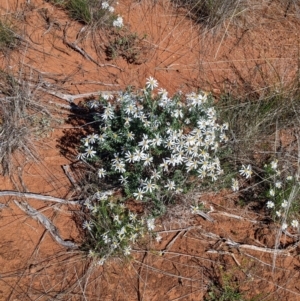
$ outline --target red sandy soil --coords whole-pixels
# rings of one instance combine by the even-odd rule
[[[0,176],[0,191],[11,190],[54,196],[70,200],[75,193],[75,189],[61,166],[76,162],[76,145],[84,131],[67,122],[70,103],[52,95],[49,91],[70,94],[77,94],[101,91],[119,91],[128,86],[142,87],[149,76],[155,77],[161,85],[173,93],[179,90],[186,92],[195,91],[199,88],[218,94],[224,90],[242,94],[256,93],[261,96],[275,88],[280,89],[290,83],[297,71],[299,51],[299,20],[290,10],[285,17],[285,9],[275,1],[254,5],[238,17],[226,21],[224,25],[213,31],[206,31],[187,18],[187,11],[177,10],[167,1],[121,1],[116,10],[123,18],[128,30],[146,37],[140,45],[141,54],[136,64],[129,64],[121,56],[111,61],[106,60],[105,47],[110,40],[106,30],[90,31],[82,25],[69,19],[64,11],[42,0],[22,1],[2,1],[0,5],[2,16],[10,19],[19,29],[22,40],[17,50],[1,57],[2,69],[7,70],[32,84],[32,89],[37,88],[34,95],[50,110],[57,122],[52,122],[51,129],[46,137],[33,137],[40,160],[27,160],[19,154],[14,157],[12,176]],[[158,222],[156,230],[160,232],[163,238],[161,243],[148,241],[136,248],[131,261],[112,260],[103,266],[95,266],[80,252],[68,250],[57,244],[43,226],[22,212],[13,201],[23,199],[19,197],[1,197],[0,228],[0,300],[16,301],[39,300],[83,300],[87,301],[136,300],[167,301],[176,300],[202,300],[211,286],[219,281],[224,285],[225,277],[242,292],[245,300],[255,297],[259,300],[300,300],[298,246],[292,248],[298,237],[281,237],[281,247],[290,249],[280,252],[274,258],[275,239],[279,228],[264,222],[264,212],[254,213],[248,208],[237,208],[235,201],[238,197],[228,191],[199,195],[175,206],[169,214]],[[80,242],[82,237],[73,217],[79,207],[62,205],[31,199],[25,199],[31,206],[43,212],[58,228],[63,239]],[[189,203],[199,199],[206,201],[207,207],[213,206],[213,223],[190,214]],[[64,43],[64,29],[68,43],[76,41],[98,64],[87,59]],[[230,240],[238,242],[241,247],[225,244]],[[287,135],[283,135],[282,140],[288,146],[289,140]],[[67,140],[68,135],[73,137],[73,141]]]

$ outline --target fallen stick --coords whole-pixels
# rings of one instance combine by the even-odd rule
[[[71,85],[81,85],[92,84],[96,85],[109,86],[119,86],[119,84],[112,84],[106,83],[95,81],[83,81],[79,82],[72,82]]]
[[[70,165],[62,165],[62,167],[66,175],[70,181],[76,189],[79,189],[79,187],[73,176],[72,172],[70,168]]]
[[[207,220],[211,222],[214,222],[214,219],[207,214],[200,210],[198,210],[197,209],[196,214]]]
[[[227,217],[236,219],[241,220],[248,221],[255,224],[260,222],[255,220],[250,219],[240,216],[232,214],[226,212],[216,211],[214,210],[210,212],[211,214],[218,215],[222,215]]]
[[[0,191],[0,197],[3,196],[13,196],[18,197],[31,198],[39,200],[48,201],[64,204],[71,205],[76,205],[80,204],[80,201],[68,201],[63,199],[50,196],[43,195],[34,193],[20,192],[16,191],[12,191],[6,190],[8,191]]]
[[[234,255],[233,253],[225,251],[209,250],[205,252],[213,254],[225,255],[228,255],[232,257],[235,262],[238,266],[242,266],[241,265]]]
[[[75,100],[81,98],[90,97],[96,95],[101,95],[104,93],[119,93],[120,91],[113,92],[109,91],[100,91],[92,92],[81,94],[71,95],[73,94],[65,94],[57,91],[53,91],[48,89],[42,88],[38,88],[41,90],[56,97],[67,101],[72,103]]]
[[[121,71],[123,71],[123,69],[115,65],[111,64],[100,64],[94,59],[84,50],[81,48],[75,43],[68,42],[66,36],[66,30],[68,26],[68,23],[67,23],[63,31],[63,42],[69,47],[75,51],[79,53],[85,58],[90,61],[96,64],[97,66],[102,67],[111,67],[119,69]]]
[[[186,231],[187,230],[182,230],[184,231],[180,231],[177,233],[175,235],[168,243],[163,250],[160,251],[163,253],[169,250],[180,235],[182,233]]]
[[[23,211],[34,219],[40,222],[49,232],[56,241],[58,243],[63,246],[67,248],[76,249],[78,249],[78,246],[74,243],[70,241],[66,241],[61,238],[58,230],[49,219],[25,202],[19,202],[15,200],[14,199],[14,203]]]
[[[239,244],[237,248],[241,249],[245,249],[252,250],[265,253],[273,254],[285,256],[291,256],[291,255],[288,249],[275,249],[259,247],[253,245],[243,244]]]

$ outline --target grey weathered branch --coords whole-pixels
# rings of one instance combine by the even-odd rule
[[[100,95],[107,93],[119,93],[120,91],[113,92],[111,91],[98,91],[81,94],[71,95],[73,94],[65,94],[58,91],[53,91],[49,89],[42,88],[38,88],[41,90],[44,92],[45,92],[63,100],[65,100],[71,103],[75,101],[74,100],[78,99],[83,98]]]
[[[0,197],[3,196],[13,196],[18,197],[29,198],[46,201],[54,202],[63,204],[74,205],[78,205],[79,203],[79,201],[68,201],[63,199],[50,196],[33,193],[22,192],[6,190],[7,191],[0,191]]]
[[[56,241],[58,243],[63,246],[67,248],[76,249],[78,249],[78,246],[74,243],[70,241],[66,241],[62,239],[60,235],[58,230],[49,219],[25,202],[19,202],[15,200],[14,199],[14,203],[23,211],[34,219],[40,222],[49,232]]]

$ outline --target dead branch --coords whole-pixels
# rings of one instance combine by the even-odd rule
[[[61,245],[65,247],[73,249],[77,249],[78,247],[76,244],[70,241],[66,241],[61,238],[58,230],[49,219],[35,209],[33,208],[25,202],[19,202],[15,200],[14,199],[14,203],[23,211],[34,219],[40,222],[49,232],[56,241]]]
[[[119,86],[119,84],[112,84],[106,83],[95,81],[82,81],[80,82],[73,82],[70,84],[75,85],[84,85],[91,84],[95,85],[110,86]]]
[[[79,187],[76,181],[73,176],[72,172],[70,168],[70,165],[62,165],[62,167],[66,175],[70,181],[76,189],[79,189]]]
[[[65,94],[57,91],[53,91],[48,89],[42,88],[38,88],[41,90],[45,92],[63,100],[65,100],[71,103],[75,100],[80,98],[84,98],[98,95],[102,95],[104,93],[118,93],[122,91],[114,91],[116,92],[108,91],[98,91],[81,94],[72,95],[70,94]]]
[[[241,251],[242,252],[241,248],[242,249],[246,249],[264,253],[267,253],[275,255],[287,256],[291,256],[290,251],[290,249],[273,249],[265,247],[259,247],[254,245],[244,244],[238,243],[230,239],[225,239],[220,237],[220,241],[230,247],[235,248]]]
[[[209,215],[200,210],[197,210],[196,214],[211,222],[214,222],[214,219],[209,216]]]
[[[226,251],[209,250],[208,250],[207,253],[214,254],[224,255],[228,255],[232,257],[236,264],[240,267],[241,265],[234,255],[233,253]]]
[[[166,246],[162,251],[163,252],[168,251],[180,235],[182,233],[186,231],[185,229],[184,231],[180,231],[176,234],[175,235],[169,242]]]
[[[80,201],[68,201],[63,199],[50,196],[42,195],[40,194],[23,192],[13,191],[5,190],[7,191],[0,191],[0,197],[3,196],[11,196],[25,198],[30,198],[38,200],[54,202],[63,204],[72,205],[76,205],[80,204]]]
[[[69,47],[75,51],[79,53],[86,59],[96,64],[97,66],[102,67],[111,67],[119,69],[121,71],[123,71],[123,69],[115,65],[111,64],[100,64],[94,59],[84,50],[78,46],[75,42],[73,43],[67,41],[66,34],[66,30],[68,26],[68,23],[67,23],[63,31],[63,42]]]
[[[254,220],[250,219],[240,216],[232,214],[226,212],[218,211],[213,210],[213,211],[209,212],[215,215],[222,215],[227,217],[236,219],[241,220],[247,221],[255,224],[259,223],[259,221]]]

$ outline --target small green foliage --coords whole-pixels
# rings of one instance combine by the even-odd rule
[[[112,31],[110,35],[111,39],[108,46],[106,46],[106,54],[109,61],[120,56],[124,58],[128,63],[133,64],[140,64],[140,58],[142,50],[146,48],[140,45],[145,37],[140,38],[136,33],[132,33],[125,30]]]
[[[109,36],[114,36],[114,39],[110,42],[105,51],[108,59],[110,60],[115,58],[119,56],[122,56],[127,62],[132,64],[133,63],[137,61],[139,54],[139,50],[137,46],[138,41],[139,39],[137,34],[135,33],[127,33],[123,34],[122,32],[118,31],[119,32],[114,32]]]
[[[147,221],[129,210],[122,201],[114,197],[112,192],[104,193],[97,192],[94,196],[85,202],[85,207],[88,212],[89,220],[83,223],[83,228],[86,229],[87,235],[87,239],[83,247],[83,250],[88,250],[90,256],[95,257],[99,260],[99,264],[103,264],[106,259],[111,256],[128,256],[131,252],[131,246],[143,235],[148,224],[149,231],[153,229],[151,226],[154,220],[149,219]]]
[[[87,0],[70,0],[66,3],[66,7],[69,12],[71,18],[77,21],[81,22],[85,24],[89,24],[92,20],[92,17],[91,12],[89,6],[89,4]]]
[[[0,21],[0,51],[4,51],[6,50],[15,48],[17,44],[17,40],[15,35],[13,27],[6,22]]]
[[[210,286],[210,287],[204,300],[207,301],[241,301],[245,300],[242,295],[239,291],[238,283],[237,282],[233,280],[233,275],[229,273],[226,273],[222,272],[221,278],[222,277],[221,281]]]
[[[229,123],[229,127],[232,131],[232,137],[230,137],[234,142],[229,144],[230,149],[228,150],[229,154],[228,158],[248,158],[252,156],[253,152],[261,149],[265,151],[271,151],[270,141],[265,139],[265,137],[269,137],[277,130],[293,126],[298,118],[299,113],[298,109],[300,102],[299,96],[293,98],[292,95],[271,94],[270,96],[260,99],[256,98],[252,99],[251,98],[241,99],[229,94],[223,94],[220,98],[216,106],[222,120],[227,120]]]
[[[51,0],[48,2],[50,2],[55,5],[62,6],[66,5],[67,1],[68,0]]]
[[[300,206],[299,205],[299,194],[300,186],[298,182],[295,178],[295,176],[287,175],[285,173],[281,172],[278,166],[278,160],[274,160],[269,164],[264,165],[265,172],[264,177],[265,177],[264,186],[265,188],[263,192],[264,194],[264,198],[267,199],[266,206],[272,215],[273,219],[281,222],[283,230],[285,230],[288,226],[288,222],[294,228],[298,230],[299,228],[299,222],[298,222]]]
[[[103,26],[112,26],[120,29],[123,25],[123,18],[114,14],[114,7],[110,5],[110,3],[106,1],[90,0],[50,0],[54,5],[58,5],[67,10],[71,18],[77,21],[97,28]]]
[[[12,156],[17,151],[27,158],[36,158],[35,148],[33,142],[35,132],[37,133],[41,128],[45,129],[48,125],[44,124],[34,124],[34,120],[41,119],[41,120],[49,116],[48,111],[42,106],[35,101],[34,96],[27,84],[21,81],[17,81],[14,77],[2,71],[0,74],[0,84],[2,100],[1,99],[0,116],[0,130],[1,134],[0,141],[0,163],[2,166],[2,174],[10,174],[13,161]]]
[[[191,18],[195,21],[199,23],[205,24],[208,28],[212,28],[219,25],[227,19],[232,18],[238,15],[242,10],[244,6],[243,1],[233,0],[229,0],[225,1],[221,0],[173,0],[173,3],[180,7],[182,6],[186,8],[189,12]]]

